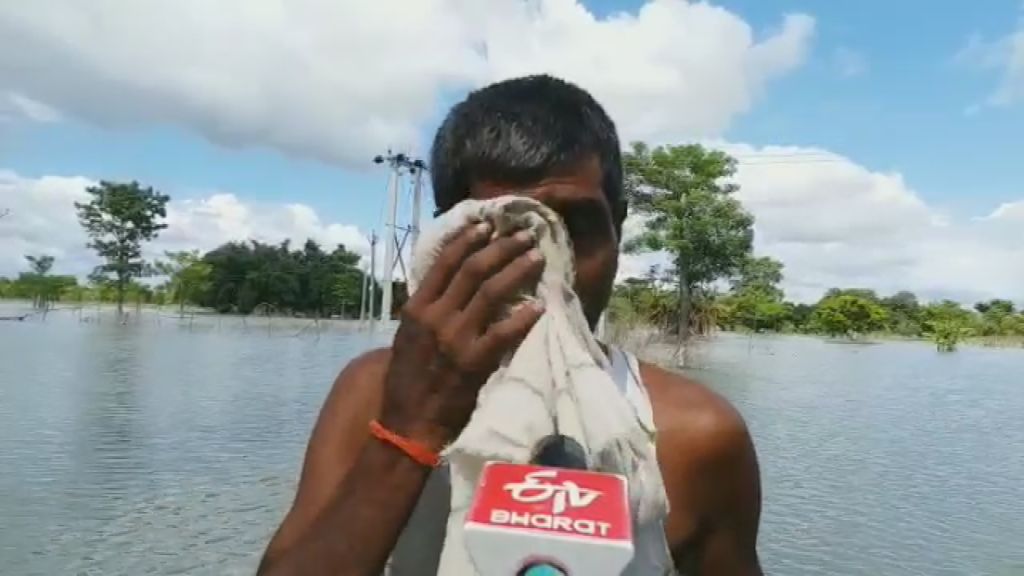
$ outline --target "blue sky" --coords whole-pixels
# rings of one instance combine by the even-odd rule
[[[936,4],[922,0],[862,0],[855,2],[750,0],[716,2],[744,17],[758,31],[772,30],[782,13],[801,11],[815,16],[817,27],[812,53],[801,70],[774,83],[750,113],[738,117],[725,135],[731,139],[763,145],[817,146],[847,155],[870,168],[903,172],[916,192],[943,205],[972,210],[1019,198],[1024,192],[1018,159],[1024,147],[1024,107],[969,114],[965,111],[983,100],[997,82],[998,71],[973,71],[953,61],[972,35],[999,37],[1013,30],[1019,2],[1012,0]],[[258,200],[306,202],[322,213],[371,225],[380,207],[364,201],[382,191],[380,171],[355,171],[259,149],[224,149],[194,134],[168,125],[122,130],[101,129],[75,120],[56,124],[26,124],[2,142],[3,165],[25,175],[84,174],[99,178],[137,178],[186,196],[213,190],[237,191]],[[595,0],[584,3],[599,15],[636,9],[644,2]],[[863,70],[843,72],[842,51],[863,59]],[[436,122],[423,126],[423,146]],[[348,200],[357,201],[352,213]]]
[[[964,222],[1024,200],[1019,157],[1024,153],[1024,102],[1013,99],[999,106],[988,103],[1003,83],[1024,81],[1013,75],[1009,39],[1024,28],[1024,6],[1017,0],[934,3],[921,0],[837,2],[832,1],[722,0],[712,3],[724,9],[730,22],[748,25],[757,41],[780,35],[786,14],[803,14],[813,19],[813,30],[797,40],[801,47],[778,57],[787,61],[743,84],[750,102],[708,112],[699,104],[716,96],[697,97],[698,105],[672,107],[672,93],[657,94],[664,119],[691,117],[695,120],[650,133],[652,140],[670,143],[704,139],[740,145],[761,162],[771,147],[795,147],[773,161],[798,171],[821,150],[873,176],[899,175],[899,194],[917,195],[933,215]],[[431,82],[406,123],[378,138],[372,127],[346,137],[358,143],[361,134],[372,134],[364,148],[344,143],[342,152],[320,154],[315,127],[297,135],[281,134],[287,123],[229,117],[230,106],[204,108],[203,97],[151,84],[125,82],[133,99],[153,98],[153,104],[129,102],[123,114],[102,107],[119,93],[112,62],[139,48],[125,45],[111,52],[81,56],[81,62],[59,59],[41,63],[49,73],[28,74],[28,56],[0,55],[0,72],[15,70],[0,82],[0,168],[28,182],[51,176],[141,180],[182,199],[200,199],[225,191],[247,204],[307,204],[323,222],[357,226],[363,233],[380,224],[385,173],[370,162],[372,155],[397,138],[422,155],[445,108],[469,88],[514,70],[532,70],[538,63],[488,63],[493,69],[452,82],[446,63],[430,63]],[[43,13],[0,9],[0,31],[44,46],[60,28]],[[599,20],[623,13],[634,15],[647,3],[640,0],[589,0],[583,10]],[[680,14],[681,34],[714,36],[717,19],[694,10]],[[16,105],[5,117],[4,91],[44,106],[44,120]],[[269,109],[285,117],[309,102],[276,95]],[[218,14],[195,9],[187,23],[216,25]],[[368,8],[340,1],[341,14],[350,9],[353,20],[372,18]],[[745,65],[723,60],[722,77],[747,73]],[[145,67],[182,64],[171,56],[147,62],[145,52],[138,57]],[[89,40],[89,30],[69,31],[64,44]],[[482,26],[495,54],[502,31]],[[369,108],[383,95],[406,89],[400,83],[367,98]],[[754,188],[769,168],[762,166],[744,177]],[[701,117],[717,115],[722,121],[695,129]],[[832,279],[826,274],[803,288],[809,291]],[[570,6],[570,0],[541,0],[538,4]],[[769,230],[765,237],[788,237],[785,232]],[[447,49],[419,42],[424,51]],[[335,61],[354,58],[351,53],[338,53]],[[68,14],[84,10],[69,1]],[[318,116],[311,112],[304,121],[315,124]],[[615,118],[623,129],[630,116]],[[671,4],[689,6],[681,0],[659,0]],[[96,82],[95,94],[81,87]],[[294,91],[316,90],[297,83]],[[145,19],[148,14],[116,16]],[[736,33],[723,24],[722,35]],[[615,102],[616,111],[630,108]]]
[[[995,38],[1012,31],[1019,1],[951,2],[939,10],[934,2],[869,0],[855,2],[748,0],[715,2],[745,18],[758,31],[770,30],[783,14],[796,11],[812,14],[818,23],[813,49],[804,67],[772,84],[751,112],[737,117],[726,138],[760,145],[780,144],[823,147],[846,155],[875,170],[900,170],[918,193],[941,204],[976,211],[996,202],[1008,202],[1024,195],[1019,159],[1024,147],[1024,106],[970,114],[965,111],[985,98],[998,80],[998,70],[977,71],[956,63],[954,58],[974,34]],[[306,202],[327,216],[370,225],[380,214],[373,202],[382,189],[382,174],[367,163],[367,171],[345,169],[260,148],[224,148],[172,125],[110,130],[72,120],[56,124],[24,123],[0,143],[4,166],[25,175],[81,174],[99,178],[136,178],[187,196],[212,190],[238,191],[255,200]],[[644,2],[596,0],[584,3],[599,16],[636,9]],[[863,60],[863,71],[843,70],[842,52]],[[436,121],[423,126],[423,148]]]

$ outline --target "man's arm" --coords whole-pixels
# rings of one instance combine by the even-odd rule
[[[761,493],[759,469],[753,442],[742,416],[725,400],[699,383],[650,365],[643,365],[643,378],[653,402],[658,435],[658,457],[670,502],[671,511],[666,526],[666,533],[678,571],[689,576],[762,576],[757,552],[757,539],[761,507]]]
[[[492,226],[486,222],[466,226],[443,248],[418,289],[405,306],[391,348],[363,356],[344,369],[325,404],[311,439],[295,504],[269,546],[259,570],[261,575],[314,575],[375,576],[381,572],[426,483],[430,471],[389,443],[367,439],[369,422],[373,419],[396,434],[438,452],[458,435],[472,414],[480,388],[508,351],[528,333],[544,311],[536,304],[519,305],[504,317],[494,315],[525,289],[536,284],[543,269],[543,258],[534,247],[533,235],[525,231],[491,240]]]
[[[730,408],[731,415],[724,415],[708,434],[709,451],[702,478],[697,484],[703,497],[703,516],[708,530],[699,541],[693,563],[695,575],[759,576],[763,574],[757,552],[757,539],[761,508],[761,492],[758,462],[752,440],[741,416]]]
[[[428,471],[391,446],[367,439],[367,425],[380,411],[382,385],[389,357],[387,350],[368,353],[350,364],[339,376],[324,406],[310,440],[298,489],[293,507],[270,543],[259,570],[260,575],[309,574],[379,574],[398,538],[424,485]]]

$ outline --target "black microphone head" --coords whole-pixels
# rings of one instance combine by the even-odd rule
[[[581,444],[571,437],[559,434],[553,434],[542,439],[537,445],[531,464],[541,466],[582,470],[589,470],[587,455]]]

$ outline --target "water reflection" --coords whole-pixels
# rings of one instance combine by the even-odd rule
[[[340,367],[355,354],[388,340],[388,332],[371,335],[352,326],[333,325],[318,333],[307,321],[267,323],[220,319],[146,318],[138,324],[80,323],[72,316],[51,315],[47,322],[0,326],[0,554],[3,574],[252,574],[260,551],[291,498],[305,444],[318,409]],[[761,550],[768,573],[877,575],[996,574],[1024,574],[1024,447],[1024,352],[968,349],[953,355],[938,355],[929,347],[910,344],[847,346],[800,338],[722,339],[694,351],[695,374],[732,399],[748,419],[761,456],[765,498]]]

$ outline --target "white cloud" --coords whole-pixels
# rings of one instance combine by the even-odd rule
[[[16,120],[26,119],[34,122],[49,123],[58,121],[61,117],[57,111],[44,104],[13,91],[4,92],[0,91],[0,123],[8,122]]]
[[[369,254],[369,241],[356,226],[323,222],[311,207],[300,204],[250,204],[229,193],[212,193],[205,197],[168,203],[167,227],[155,241],[146,247],[145,256],[150,259],[162,257],[164,250],[209,250],[225,242],[252,239],[275,244],[289,238],[296,247],[310,237],[329,249],[341,244],[365,257]],[[24,255],[53,255],[57,260],[54,272],[85,277],[99,261],[86,246],[87,239],[77,221],[73,202],[89,199],[84,189],[95,182],[83,177],[69,178],[50,176],[35,179],[0,170],[0,209],[8,209],[11,213],[0,220],[0,276],[13,276],[26,269]]]
[[[738,197],[756,218],[755,252],[780,259],[785,265],[785,288],[790,298],[813,302],[829,287],[867,287],[887,294],[907,288],[928,299],[952,298],[967,302],[994,297],[1024,298],[1024,215],[1024,201],[1004,204],[984,218],[954,220],[922,200],[898,173],[883,173],[870,170],[849,159],[824,150],[787,147],[756,148],[734,144],[717,145],[741,159],[736,179],[741,187]],[[654,255],[625,258],[622,276],[641,273],[652,263],[663,261]]]
[[[785,288],[791,298],[813,302],[829,287],[869,287],[886,294],[907,288],[926,298],[953,298],[968,302],[995,297],[1022,299],[1024,284],[1024,200],[1003,204],[984,216],[965,221],[950,220],[920,199],[899,175],[874,172],[843,157],[822,150],[787,148],[755,148],[736,144],[720,146],[741,158],[759,158],[741,162],[737,178],[742,187],[738,196],[756,217],[756,252],[780,259],[786,266]],[[306,205],[258,204],[245,201],[233,194],[217,192],[190,200],[172,201],[168,211],[168,229],[146,250],[149,258],[161,256],[163,250],[210,249],[226,241],[252,238],[275,243],[289,238],[296,245],[311,237],[328,248],[340,243],[364,256],[370,251],[366,236],[355,226],[325,222]],[[89,178],[49,176],[31,179],[0,169],[0,209],[10,208],[10,215],[0,220],[0,275],[12,276],[25,269],[24,254],[50,254],[57,258],[56,272],[85,276],[97,262],[77,222],[72,203],[85,199]],[[623,256],[619,277],[643,276],[651,265],[666,263],[660,255]],[[634,216],[627,221],[626,236],[634,234],[642,223]]]
[[[976,35],[971,36],[954,58],[956,63],[986,71],[995,71],[1000,76],[995,88],[985,101],[985,105],[1000,107],[1009,106],[1024,101],[1024,18],[1022,18],[1016,30],[1003,37],[992,40],[988,40]],[[980,107],[976,104],[967,109],[976,111]]]
[[[85,247],[86,239],[79,226],[74,211],[73,203],[86,199],[85,188],[92,183],[87,178],[50,176],[35,179],[23,178],[12,172],[0,169],[0,211],[9,210],[8,215],[0,220],[0,276],[15,276],[18,272],[27,270],[24,255],[51,255],[57,259],[58,265],[67,264],[67,268],[58,267],[55,272],[86,275],[91,268],[91,255]]]
[[[1016,202],[1004,203],[994,210],[986,219],[1004,221],[1019,221],[1024,223],[1024,200]]]
[[[273,147],[287,152],[360,166],[387,146],[416,146],[422,125],[433,118],[443,96],[514,75],[548,71],[578,82],[605,103],[627,138],[674,139],[718,136],[736,115],[748,110],[768,81],[801,65],[813,34],[814,20],[803,14],[786,15],[777,31],[760,38],[742,18],[722,8],[684,0],[651,0],[634,13],[598,18],[575,0],[417,0],[297,0],[283,4],[274,0],[207,1],[40,0],[0,3],[0,88],[105,127],[157,122],[182,125],[224,145]]]
[[[839,73],[842,77],[849,78],[858,77],[867,73],[868,69],[868,63],[866,57],[862,54],[849,48],[841,47],[836,49],[834,56],[834,61]]]

